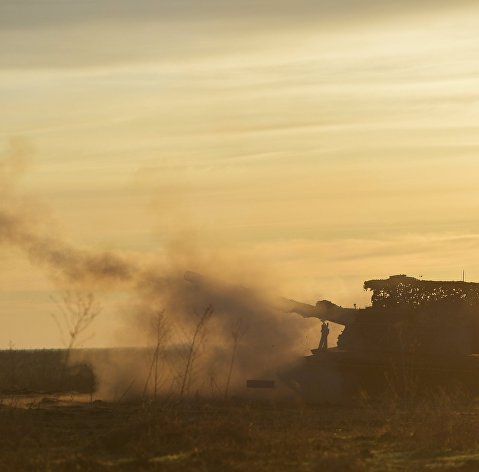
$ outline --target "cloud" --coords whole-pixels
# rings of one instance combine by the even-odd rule
[[[209,0],[198,1],[194,0],[159,1],[153,0],[105,0],[101,2],[60,0],[56,1],[33,1],[19,0],[0,3],[0,61],[4,68],[51,67],[81,67],[147,61],[157,58],[205,57],[221,54],[229,56],[239,51],[253,51],[262,47],[286,49],[295,42],[304,40],[309,35],[347,29],[353,24],[367,27],[378,20],[384,19],[396,21],[404,15],[434,14],[446,8],[462,9],[471,7],[475,4],[468,0],[455,1],[453,7],[445,0],[424,0],[420,3],[407,0],[400,2],[389,0],[301,0],[294,2],[287,0],[239,0],[231,1]]]
[[[4,1],[0,6],[0,27],[5,28],[37,28],[95,21],[135,21],[156,20],[167,22],[192,18],[197,21],[219,19],[223,20],[252,18],[269,22],[275,19],[308,20],[314,19],[324,21],[332,18],[369,17],[376,14],[392,14],[400,12],[412,13],[422,10],[434,11],[445,6],[450,6],[451,2],[446,0],[423,0],[419,5],[417,1],[405,0],[398,2],[394,0],[298,0],[294,2],[287,0],[236,0],[232,1],[212,0],[158,0],[104,0],[100,2],[95,1],[53,0],[36,1],[28,0]],[[456,0],[455,7],[474,5],[473,0]]]

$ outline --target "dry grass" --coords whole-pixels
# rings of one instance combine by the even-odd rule
[[[61,352],[25,352],[5,351],[0,361],[4,368],[0,383],[11,384],[17,388],[9,390],[9,404],[19,399],[17,406],[0,406],[0,471],[98,471],[252,471],[306,471],[371,471],[436,470],[479,471],[479,405],[467,397],[441,393],[421,397],[389,394],[387,400],[379,403],[364,397],[361,404],[353,406],[315,406],[298,403],[255,403],[243,401],[172,400],[140,401],[133,403],[78,403],[38,402],[28,407],[15,394],[20,384],[40,390],[55,383],[47,374],[58,369],[63,358]]]
[[[400,470],[479,470],[479,410],[472,406],[466,408],[452,404],[450,399],[438,398],[427,407],[412,409],[393,407],[317,407],[302,405],[192,402],[166,406],[159,402],[148,404],[108,404],[97,402],[90,404],[52,405],[44,404],[28,409],[0,407],[0,470],[68,471],[77,470],[95,470],[228,471],[371,471]]]

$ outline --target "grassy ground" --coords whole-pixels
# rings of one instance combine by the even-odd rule
[[[58,403],[52,400],[34,403],[27,408],[3,405],[0,409],[0,470],[65,471],[83,470],[128,471],[156,470],[171,471],[365,471],[441,470],[479,471],[479,409],[473,405],[456,404],[449,399],[439,397],[411,408],[391,404],[379,408],[368,405],[352,407],[312,406],[297,404],[268,404],[228,403],[199,401],[186,404],[144,403],[115,404],[99,402],[87,403]]]

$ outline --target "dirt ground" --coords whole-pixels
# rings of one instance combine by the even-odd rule
[[[152,402],[112,403],[79,401],[49,397],[16,403],[15,398],[4,399],[0,411],[0,471],[141,471],[145,470],[180,471],[373,471],[435,470],[479,471],[479,409],[476,404],[452,401],[441,397],[411,406],[390,403],[386,405],[360,405],[345,407],[290,404],[196,401],[179,404],[165,401]]]

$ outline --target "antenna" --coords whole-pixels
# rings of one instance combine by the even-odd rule
[[[465,282],[465,272],[463,268],[462,275],[462,281]]]

